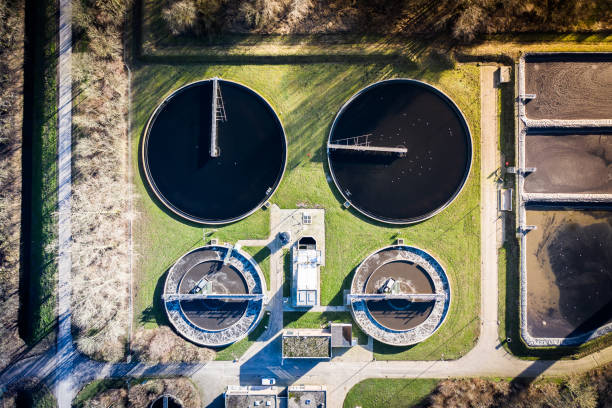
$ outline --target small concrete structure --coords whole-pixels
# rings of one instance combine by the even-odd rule
[[[245,408],[250,407],[273,408],[279,407],[279,399],[278,395],[280,391],[278,387],[260,386],[239,386],[232,385],[228,386],[224,395],[225,407],[228,408]]]
[[[317,250],[315,238],[310,237],[301,237],[292,248],[292,273],[293,278],[292,303],[294,307],[312,307],[320,304],[320,266],[322,263],[321,251]]]
[[[343,348],[352,347],[354,344],[352,336],[352,325],[348,323],[330,323],[330,329],[332,338],[331,343],[333,348]]]
[[[328,330],[316,329],[300,329],[298,330],[284,330],[282,334],[282,345],[281,347],[283,359],[311,359],[326,360],[331,359],[331,341],[332,335]]]
[[[288,387],[287,392],[287,408],[326,408],[326,387],[318,385],[297,385]]]
[[[496,73],[498,85],[499,84],[509,83],[511,79],[511,67],[507,66],[500,66]]]
[[[500,211],[509,211],[511,212],[513,208],[512,203],[513,189],[511,188],[509,189],[502,189],[498,190],[498,207]]]

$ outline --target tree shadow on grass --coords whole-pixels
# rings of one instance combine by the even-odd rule
[[[168,268],[158,279],[154,291],[152,302],[152,304],[145,308],[141,313],[139,320],[140,324],[154,323],[160,326],[164,325],[168,327],[169,322],[166,314],[162,297],[164,289],[166,278],[170,268]]]

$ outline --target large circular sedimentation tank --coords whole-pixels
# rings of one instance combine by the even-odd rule
[[[164,100],[153,113],[146,128],[142,145],[142,160],[145,175],[153,192],[162,203],[176,214],[191,221],[208,224],[218,224],[232,222],[246,217],[266,202],[275,191],[283,175],[287,153],[287,145],[284,130],[278,117],[266,100],[254,91],[241,84],[225,80],[213,79],[192,83],[177,90]]]
[[[182,256],[171,268],[166,279],[164,290],[164,303],[170,322],[180,334],[197,344],[216,347],[230,344],[246,336],[258,323],[263,313],[265,286],[262,274],[254,260],[247,254],[235,248],[219,245],[208,245],[194,250]]]
[[[450,98],[434,87],[419,81],[407,79],[393,79],[375,83],[358,92],[340,109],[331,128],[328,143],[328,158],[331,175],[341,194],[356,209],[367,216],[382,222],[401,224],[419,222],[432,216],[447,206],[458,195],[466,181],[470,170],[472,158],[472,144],[469,128],[463,115]]]
[[[379,341],[393,345],[410,345],[420,342],[432,335],[442,324],[450,305],[450,286],[442,266],[430,255],[424,251],[414,247],[404,246],[392,246],[380,249],[366,258],[356,270],[351,286],[351,309],[355,320],[365,332]]]

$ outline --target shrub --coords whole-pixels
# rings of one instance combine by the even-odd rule
[[[176,35],[188,32],[195,28],[197,21],[197,10],[193,0],[181,0],[171,5],[163,10],[162,16],[172,34]]]

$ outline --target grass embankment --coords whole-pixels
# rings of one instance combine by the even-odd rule
[[[353,323],[352,329],[353,337],[357,338],[359,344],[363,345],[368,343],[368,336],[360,330],[359,326],[354,323],[350,312],[285,312],[283,315],[283,327],[287,329],[314,328],[326,328],[329,322],[338,323]]]
[[[24,119],[31,124],[24,128],[24,138],[29,138],[31,142],[31,165],[30,190],[24,189],[25,201],[29,202],[29,207],[23,211],[30,220],[25,220],[24,225],[30,229],[24,233],[27,256],[24,260],[24,279],[20,289],[24,306],[20,320],[25,340],[30,344],[34,344],[53,333],[56,321],[56,246],[57,176],[57,95],[56,72],[57,65],[56,22],[56,2],[47,0],[38,5],[30,8],[33,14],[28,21],[35,25],[28,33],[29,38],[34,37],[29,51],[32,74],[32,117]],[[25,135],[26,131],[31,131],[31,135]]]
[[[267,290],[270,290],[270,258],[271,252],[268,247],[243,247],[242,249],[251,255],[256,262],[259,266],[264,276]]]
[[[439,381],[438,379],[367,379],[357,384],[350,390],[346,396],[343,404],[344,408],[354,408],[358,406],[365,408],[376,408],[380,407],[393,408],[403,408],[410,407],[420,402],[430,394],[435,388]]]
[[[575,347],[544,347],[532,348],[527,346],[522,340],[520,332],[520,246],[515,233],[516,229],[516,212],[503,213],[504,230],[505,234],[503,246],[499,249],[498,266],[499,308],[499,336],[505,348],[516,356],[527,359],[540,359],[579,358],[593,352],[604,348],[612,344],[612,333]],[[502,86],[498,92],[499,128],[499,144],[503,160],[511,166],[515,165],[516,143],[516,122],[515,117],[514,80],[510,83]],[[504,188],[515,188],[515,178],[513,174],[505,173],[504,178]],[[511,339],[509,344],[506,339]]]
[[[269,312],[265,312],[264,316],[256,328],[244,339],[217,351],[215,360],[232,360],[240,358],[266,330],[270,317]]]
[[[433,338],[411,348],[389,348],[375,344],[378,359],[424,359],[457,358],[472,347],[478,335],[480,294],[480,224],[479,220],[480,134],[479,70],[476,66],[462,65],[455,68],[435,63],[419,65],[405,61],[401,63],[274,65],[144,65],[134,72],[134,145],[137,150],[148,117],[162,99],[179,86],[199,79],[218,76],[240,82],[258,91],[271,103],[284,125],[289,143],[287,170],[273,201],[282,208],[294,208],[299,204],[323,207],[326,211],[326,264],[321,271],[321,304],[326,305],[342,305],[342,292],[349,287],[353,270],[369,253],[402,237],[410,244],[427,250],[445,267],[450,279],[453,299],[450,312],[443,326]],[[474,142],[474,158],[471,174],[463,191],[453,203],[440,214],[427,221],[408,227],[383,225],[364,218],[354,211],[344,209],[335,187],[327,181],[325,145],[329,128],[339,108],[351,95],[371,82],[392,77],[406,77],[419,79],[439,87],[456,102],[467,118]],[[201,228],[176,219],[158,204],[144,186],[142,177],[137,177],[136,188],[139,198],[138,206],[142,215],[135,225],[136,251],[142,255],[136,269],[135,320],[149,328],[159,322],[160,308],[151,301],[160,297],[166,271],[178,257],[190,249],[203,243]],[[247,219],[216,230],[214,234],[222,241],[262,238],[268,235],[268,212],[258,211]],[[139,151],[135,151],[134,157],[139,158]]]

